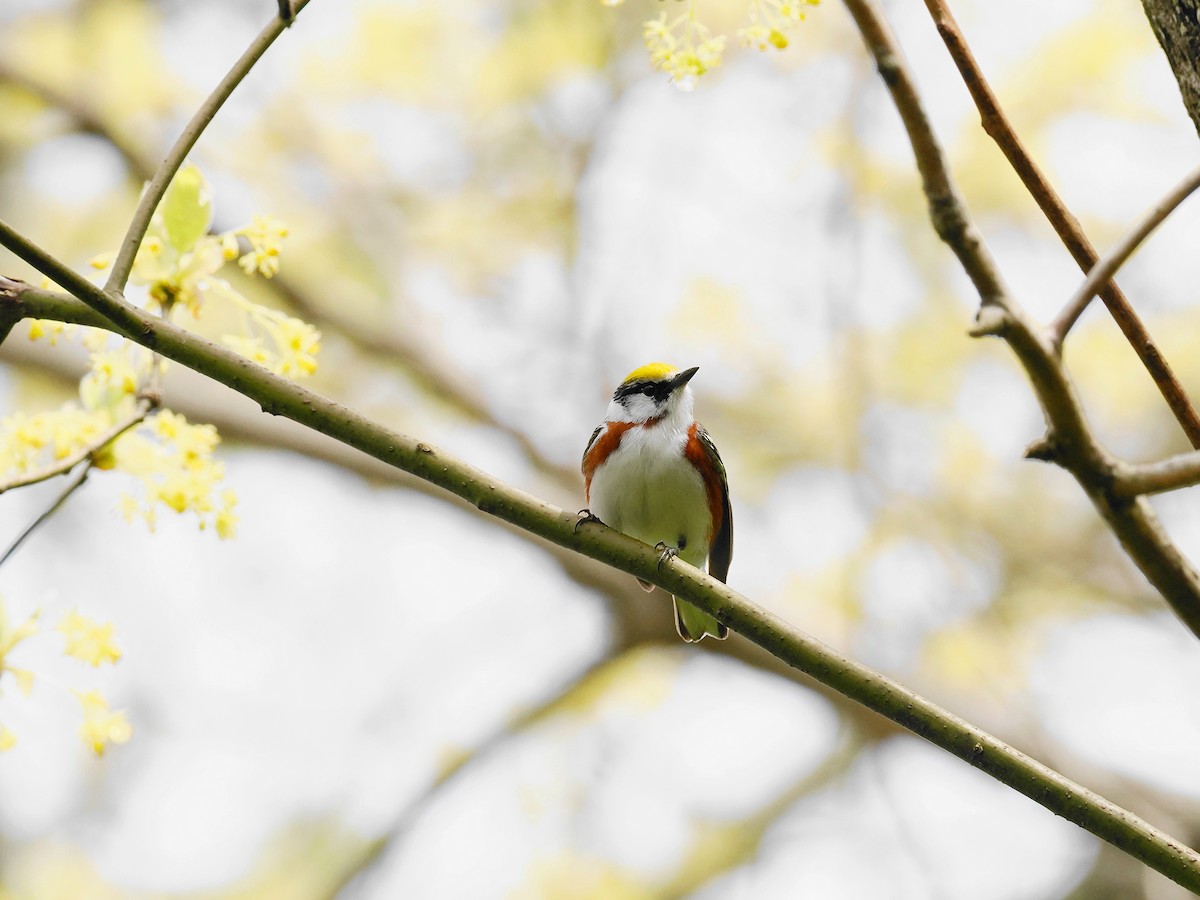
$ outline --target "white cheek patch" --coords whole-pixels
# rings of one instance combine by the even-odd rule
[[[662,414],[657,404],[645,394],[636,394],[625,399],[626,408],[635,421],[644,421]]]
[[[610,421],[633,422],[643,422],[661,415],[663,411],[654,401],[644,394],[635,394],[626,397],[619,401],[614,399],[610,404],[606,418]]]

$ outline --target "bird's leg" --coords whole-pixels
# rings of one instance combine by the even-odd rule
[[[670,546],[665,542],[661,541],[655,545],[655,550],[660,551],[660,555],[658,565],[659,569],[670,559],[679,555],[679,550]]]
[[[595,522],[603,524],[601,520],[590,511],[591,510],[586,508],[579,511],[577,515],[577,519],[573,530],[577,533],[579,528],[586,523]]]

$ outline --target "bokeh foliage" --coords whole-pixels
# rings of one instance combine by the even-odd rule
[[[483,466],[563,505],[579,504],[574,462],[616,378],[652,356],[702,366],[699,408],[729,467],[739,534],[731,583],[805,629],[883,669],[1184,836],[1199,822],[1190,779],[1061,727],[1063,696],[1096,720],[1135,701],[1044,680],[1048,666],[1073,640],[1085,649],[1097,623],[1128,622],[1172,642],[1179,630],[1064,473],[1020,458],[1041,420],[1020,371],[1001,346],[966,338],[972,298],[930,228],[907,146],[855,35],[833,3],[811,10],[784,52],[725,47],[723,61],[683,93],[650,67],[642,29],[661,4],[631,0],[616,10],[581,0],[337,4],[316,0],[205,136],[193,159],[215,187],[217,230],[268,212],[290,225],[277,279],[228,275],[243,296],[321,327],[325,340],[317,388],[410,433],[472,453]],[[891,729],[844,703],[830,709],[736,641],[698,659],[672,644],[666,607],[619,578],[570,571],[574,584],[534,571],[525,590],[579,604],[598,592],[606,615],[580,626],[589,649],[517,700],[477,687],[479,710],[467,740],[414,717],[410,738],[424,747],[425,790],[398,791],[392,813],[355,828],[334,799],[286,825],[249,866],[213,859],[226,883],[171,891],[229,896],[326,896],[365,869],[349,892],[421,885],[411,858],[439,841],[460,852],[447,813],[512,797],[534,835],[492,884],[496,895],[566,897],[728,896],[743,883],[770,897],[779,857],[807,858],[825,845],[811,822],[881,807],[901,824],[860,849],[888,859],[891,887],[845,878],[843,896],[1001,896],[1019,851],[1001,845],[963,872],[963,849],[933,824],[962,815],[932,787],[915,797],[890,784],[954,784],[949,773],[924,774]],[[272,5],[213,4],[207,12],[138,0],[93,1],[6,13],[0,54],[0,202],[23,229],[79,267],[116,245],[146,175],[177,128]],[[1014,122],[1100,246],[1171,181],[1195,143],[1150,30],[1130,5],[1098,0],[1063,11],[964,4],[960,16]],[[920,8],[893,10],[965,193],[1021,302],[1050,317],[1079,278],[977,122]],[[1097,309],[1072,336],[1066,356],[1099,431],[1123,456],[1149,460],[1185,448],[1182,436],[1116,329]],[[1186,387],[1200,389],[1189,216],[1183,214],[1129,267],[1126,285]],[[8,827],[0,879],[14,898],[158,891],[108,876],[90,859],[104,854],[62,819],[30,834]],[[1044,872],[1028,896],[1166,895],[1167,888],[1067,831],[1044,839]],[[22,325],[3,347],[13,409],[46,409],[72,397],[79,363],[56,348],[28,349]],[[745,705],[755,750],[718,755],[721,722],[703,725],[706,695],[725,717]],[[167,377],[165,398],[228,433],[226,402]],[[611,833],[641,815],[676,837],[640,857]],[[712,34],[737,32],[745,3],[698,3]],[[797,735],[773,722],[784,708],[822,737],[786,766]],[[1161,505],[1184,548],[1196,529],[1183,499]],[[280,438],[249,425],[235,435],[265,455]],[[215,339],[237,318],[218,314],[194,326]],[[1028,810],[1005,808],[1004,826],[1036,831]],[[300,590],[285,565],[269,585],[245,592]],[[481,629],[449,598],[456,634]],[[1197,740],[1194,702],[1174,742]],[[129,772],[99,769],[116,799]],[[530,775],[539,760],[563,765],[559,779]],[[1143,696],[1147,740],[1162,704]],[[771,769],[772,782],[752,792],[747,771]],[[451,571],[437,597],[467,590]],[[625,781],[604,767],[613,759],[637,771]],[[667,762],[695,753],[684,779]],[[5,274],[29,276],[19,263],[0,256]],[[96,583],[96,604],[120,586]],[[436,590],[413,576],[411,594]],[[372,629],[370,606],[354,626]]]

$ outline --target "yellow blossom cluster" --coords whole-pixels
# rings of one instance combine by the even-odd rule
[[[762,51],[772,48],[783,49],[788,46],[789,40],[787,33],[796,27],[804,20],[808,7],[819,5],[819,0],[751,0],[748,13],[750,24],[738,30],[737,34],[744,45]]]
[[[214,426],[189,424],[185,417],[163,409],[103,446],[99,443],[122,422],[133,421],[138,394],[155,364],[151,354],[127,342],[111,350],[104,332],[92,332],[83,340],[92,350],[90,370],[80,383],[81,406],[70,402],[55,410],[31,414],[19,411],[0,421],[0,489],[6,480],[42,474],[61,461],[90,456],[93,468],[115,469],[140,480],[143,489],[139,498],[127,493],[122,500],[122,511],[127,521],[139,517],[153,529],[159,504],[177,513],[193,512],[202,530],[211,525],[223,540],[234,536],[237,527],[236,492],[222,488],[224,468],[213,456],[220,439]],[[293,356],[299,360],[305,351],[302,343]]]
[[[207,302],[223,302],[240,310],[245,327],[243,333],[221,335],[221,342],[280,375],[297,378],[315,373],[320,345],[320,332],[307,323],[250,301],[218,273],[226,264],[234,260],[246,274],[272,278],[279,270],[281,248],[289,230],[281,221],[269,216],[255,216],[249,224],[223,233],[210,233],[212,218],[211,192],[199,169],[189,165],[176,174],[152,220],[134,262],[130,281],[148,287],[151,300],[168,311],[180,304],[198,318]],[[104,254],[91,261],[96,268],[105,268],[112,262],[113,254]]]
[[[725,35],[715,35],[700,21],[697,11],[700,0],[684,0],[686,7],[682,13],[673,17],[664,12],[643,23],[643,37],[653,65],[668,74],[674,84],[683,90],[692,90],[701,76],[720,65],[726,45]],[[788,33],[804,19],[808,7],[817,5],[821,0],[749,0],[747,11],[748,24],[736,32],[744,46],[764,51],[770,48],[785,49],[789,42]],[[625,0],[599,0],[603,5],[615,7],[623,4]]]
[[[88,448],[111,426],[111,415],[103,410],[82,409],[72,403],[59,409],[30,414],[18,411],[0,421],[0,482],[9,476],[28,474],[44,466],[63,460]]]
[[[20,412],[0,421],[0,490],[52,477],[87,459],[93,468],[115,468],[141,481],[139,496],[126,495],[121,502],[125,519],[141,518],[153,529],[160,506],[178,513],[193,512],[203,530],[211,526],[222,539],[234,536],[237,522],[235,493],[221,488],[224,467],[213,457],[219,438],[212,426],[191,424],[182,416],[163,411],[140,420],[146,411],[144,391],[152,391],[165,364],[150,352],[96,329],[84,329],[83,345],[91,352],[91,367],[80,383],[80,403],[32,415]],[[247,226],[212,235],[212,201],[209,187],[198,169],[187,166],[176,175],[155,212],[133,265],[131,281],[148,287],[150,299],[166,313],[181,305],[197,316],[209,300],[221,301],[237,311],[243,324],[242,333],[221,335],[224,344],[282,375],[299,378],[315,373],[321,337],[313,325],[250,301],[216,273],[234,259],[245,273],[270,278],[278,272],[281,248],[288,229],[272,217],[256,216]],[[30,338],[56,340],[75,331],[73,327],[35,320],[29,328]],[[107,268],[111,256],[95,258],[94,267]]]
[[[110,710],[106,698],[97,690],[75,692],[83,708],[84,720],[79,729],[79,733],[85,744],[89,746],[97,756],[102,756],[108,744],[124,744],[132,737],[132,727],[122,712]]]
[[[308,323],[280,312],[246,301],[244,310],[248,320],[247,333],[239,335],[222,335],[222,343],[244,356],[279,374],[290,377],[311,375],[316,369],[316,356],[320,348],[320,332]]]
[[[76,611],[71,611],[57,624],[57,629],[66,639],[66,653],[95,667],[105,662],[116,663],[121,657],[121,651],[113,644],[112,633],[113,627],[111,623],[97,623]]]
[[[684,91],[692,90],[702,75],[720,64],[726,41],[725,36],[714,36],[696,17],[697,0],[688,0],[686,12],[672,19],[664,12],[643,24],[643,37],[653,65],[670,76],[674,84]]]
[[[30,319],[28,326],[28,335],[31,340],[46,338],[51,346],[57,345],[58,338],[71,334],[76,326],[51,320]]]
[[[66,639],[64,654],[96,667],[106,663],[114,664],[122,657],[113,639],[112,623],[99,623],[76,611],[71,611],[62,618],[56,628]],[[83,721],[78,732],[85,744],[99,757],[109,745],[126,743],[132,737],[132,727],[122,712],[111,710],[100,690],[74,691],[82,707]],[[6,683],[11,679],[21,694],[28,696],[34,689],[35,673],[27,669],[13,666],[9,658],[17,646],[40,633],[37,611],[16,625],[10,624],[4,600],[0,597],[0,696]],[[18,743],[18,735],[0,722],[0,752],[11,750]]]
[[[239,257],[238,262],[241,268],[248,274],[257,274],[270,278],[279,271],[279,256],[283,239],[287,237],[288,231],[284,224],[269,216],[255,216],[251,224],[229,234],[244,236],[251,248]]]
[[[88,372],[80,382],[79,393],[84,407],[87,411],[108,413],[111,425],[121,415],[129,410],[152,366],[152,358],[150,354],[127,343],[116,349],[98,349],[91,354],[91,364]]]
[[[152,530],[156,523],[158,504],[162,505],[176,513],[193,512],[197,517],[202,531],[211,524],[222,539],[234,537],[237,521],[235,510],[237,498],[233,490],[218,490],[224,475],[224,466],[213,457],[220,436],[212,425],[189,423],[184,416],[163,409],[138,430],[126,435],[114,445],[114,461],[117,468],[140,479],[144,492],[140,499],[128,494],[122,498],[122,512],[127,521],[140,517]]]

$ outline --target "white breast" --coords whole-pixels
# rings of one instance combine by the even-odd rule
[[[704,482],[700,474],[683,455],[688,433],[665,421],[647,428],[636,426],[625,432],[618,448],[593,474],[589,497],[590,510],[608,525],[650,544],[662,542],[681,550],[680,556],[693,565],[704,566],[711,537],[711,521]]]

